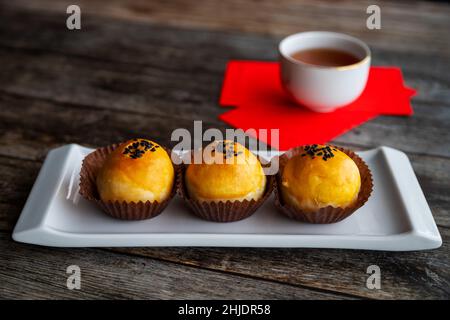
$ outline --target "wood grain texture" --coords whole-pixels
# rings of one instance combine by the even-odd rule
[[[11,9],[0,12],[0,59],[5,62],[0,74],[0,91],[12,94],[53,101],[76,106],[134,113],[149,117],[158,116],[189,120],[203,119],[217,124],[217,116],[225,110],[217,106],[224,69],[229,59],[252,59],[275,60],[277,38],[206,31],[177,29],[131,22],[113,21],[108,18],[87,16],[85,20],[90,27],[87,31],[73,34],[60,27],[61,17],[54,13],[44,13],[33,19],[32,12]],[[408,84],[418,89],[420,94],[413,102],[415,113],[413,118],[395,117],[380,117],[338,138],[336,142],[357,144],[370,147],[386,144],[404,151],[441,156],[450,157],[450,137],[447,133],[450,119],[450,76],[447,71],[450,66],[450,58],[433,56],[429,53],[406,52],[400,53],[374,48],[374,64],[395,64],[402,67]],[[440,145],[427,143],[437,137],[441,139]],[[22,20],[31,21],[27,26],[23,26]],[[167,136],[174,126],[167,126]]]
[[[313,249],[278,249],[244,248],[235,249],[225,248],[131,248],[124,249],[116,248],[111,250],[142,256],[161,259],[167,261],[174,261],[207,269],[247,275],[287,283],[369,298],[380,299],[448,299],[450,292],[450,264],[448,242],[450,238],[449,228],[440,228],[444,243],[444,247],[438,250],[422,252],[381,252]],[[367,267],[374,264],[380,266],[382,277],[381,290],[370,290],[366,288]]]
[[[185,1],[181,0],[163,0],[149,1],[141,0],[123,1],[117,0],[109,1],[107,6],[102,0],[77,0],[84,13],[98,16],[144,23],[152,23],[184,28],[196,28],[257,34],[268,36],[278,36],[306,30],[330,30],[352,34],[364,38],[371,44],[394,51],[412,51],[431,52],[436,55],[448,55],[450,48],[447,38],[448,33],[450,9],[446,4],[420,1],[378,1],[382,14],[382,29],[374,32],[366,28],[367,8],[373,1],[345,1],[283,0],[276,1],[266,0],[251,0],[247,1],[235,0],[224,1],[218,0]],[[15,0],[12,6],[24,9],[64,13],[70,1],[46,0],[38,1]]]
[[[0,125],[5,131],[0,136],[0,154],[21,158],[42,160],[50,149],[68,143],[78,143],[89,146],[103,146],[136,137],[149,137],[166,146],[171,146],[171,133],[174,129],[181,128],[193,129],[193,120],[174,117],[170,115],[163,115],[143,116],[139,114],[92,108],[85,106],[57,103],[50,101],[13,96],[2,94],[0,98],[0,103],[3,107]],[[214,119],[214,125],[206,120],[203,125],[206,129],[212,126],[224,128],[224,124],[219,124]],[[21,110],[20,114],[16,110]]]
[[[450,121],[450,42],[448,36],[450,6],[441,3],[421,2],[381,2],[383,30],[369,31],[364,27],[368,2],[341,1],[337,2],[284,0],[236,1],[202,0],[193,2],[132,0],[122,1],[79,0],[82,10],[82,32],[69,32],[65,27],[67,1],[46,0],[38,1],[17,0],[13,2],[0,0],[0,247],[0,298],[62,298],[67,299],[110,298],[293,298],[405,298],[448,299],[450,295],[450,214],[450,135],[448,128]],[[192,120],[203,120],[205,129],[209,127],[228,128],[216,117],[225,110],[217,105],[225,66],[229,59],[276,60],[276,47],[279,40],[288,33],[311,29],[334,30],[356,35],[371,44],[375,65],[399,65],[408,85],[419,90],[419,95],[413,99],[414,117],[379,117],[337,138],[334,143],[357,149],[388,145],[407,152],[443,237],[444,245],[438,250],[402,253],[334,250],[205,248],[52,249],[14,243],[9,236],[49,149],[68,143],[76,143],[96,147],[139,136],[148,136],[169,147],[171,130],[182,127],[192,131]],[[65,288],[65,268],[72,263],[79,264],[84,272],[83,290],[78,293]],[[382,269],[382,290],[372,291],[365,288],[366,267],[377,263]]]
[[[442,211],[434,209],[434,200],[429,199],[445,245],[441,249],[422,252],[408,252],[404,253],[336,250],[299,249],[184,248],[111,248],[110,251],[117,252],[193,266],[215,271],[225,272],[310,288],[336,292],[348,296],[394,299],[401,298],[440,298],[448,298],[450,294],[450,251],[447,244],[450,239],[450,227],[448,223],[448,214],[445,210],[449,205],[449,199],[444,203],[436,202],[444,207]],[[38,162],[0,157],[0,175],[4,177],[5,205],[0,205],[0,230],[4,234],[9,234],[21,210],[20,204],[24,203],[39,168]],[[376,264],[381,267],[383,274],[382,290],[369,290],[365,287],[366,269],[370,264]],[[440,171],[421,170],[421,165],[417,166],[419,179],[426,181],[436,180],[428,174],[440,175]],[[428,183],[421,183],[425,191]],[[440,167],[441,163],[434,163],[434,167]],[[425,164],[431,160],[425,156]],[[18,181],[17,177],[28,177]],[[441,171],[446,171],[450,168],[444,167]],[[436,194],[445,194],[437,190]]]
[[[3,263],[0,269],[0,297],[10,299],[175,299],[218,299],[222,298],[249,299],[343,299],[351,297],[295,286],[243,276],[232,275],[173,263],[162,262],[158,260],[127,255],[120,255],[110,252],[92,249],[76,249],[68,250],[33,246],[13,243],[6,234],[0,234],[0,259]],[[81,270],[81,290],[68,290],[66,284],[67,279],[66,268],[70,265],[78,265]]]

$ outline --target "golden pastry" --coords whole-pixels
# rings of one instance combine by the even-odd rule
[[[152,141],[144,139],[133,139],[121,144],[108,156],[98,174],[96,181],[97,187],[100,197],[104,201],[109,201],[144,202],[148,201],[153,202],[161,202],[169,198],[173,187],[175,172],[170,157],[164,149],[159,145]]]
[[[281,175],[280,193],[285,202],[298,210],[306,212],[314,212],[322,208],[329,206],[343,208],[353,205],[357,200],[361,185],[361,179],[358,167],[352,159],[343,152],[331,146],[319,145],[304,146],[303,153],[298,154],[287,160]]]
[[[264,193],[266,186],[266,178],[261,164],[255,155],[242,145],[236,142],[226,140],[224,141],[216,141],[207,146],[203,151],[196,152],[203,152],[203,161],[199,164],[189,164],[186,170],[184,179],[186,188],[189,195],[192,199],[207,202],[257,200],[261,198]]]

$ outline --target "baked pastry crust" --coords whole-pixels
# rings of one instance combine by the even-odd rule
[[[321,145],[313,145],[304,147],[305,153],[297,155],[289,159],[282,170],[280,190],[284,201],[294,207],[305,212],[314,212],[320,209],[328,206],[345,208],[354,204],[357,200],[361,185],[361,181],[359,169],[353,160],[343,152],[333,147]]]
[[[210,202],[228,201],[258,200],[264,193],[266,185],[266,178],[261,164],[257,157],[246,148],[240,144],[232,141],[224,140],[226,141],[216,141],[207,146],[204,150],[195,152],[202,152],[202,163],[198,164],[193,163],[188,165],[186,170],[184,179],[186,188],[190,197],[196,200]]]
[[[137,202],[141,201],[160,202],[169,198],[173,187],[175,172],[170,157],[164,149],[158,144],[152,141],[144,139],[133,139],[121,144],[108,156],[98,174],[96,180],[97,187],[100,198],[104,201],[116,201]]]

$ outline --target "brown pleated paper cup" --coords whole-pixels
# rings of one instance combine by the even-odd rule
[[[297,209],[284,202],[280,192],[281,177],[285,165],[288,160],[293,157],[304,152],[303,146],[291,149],[279,157],[279,167],[280,169],[276,177],[276,182],[274,183],[275,205],[282,213],[288,217],[299,221],[316,224],[324,224],[335,223],[343,220],[348,217],[365,204],[370,196],[373,188],[373,182],[370,170],[365,162],[356,154],[352,151],[341,147],[331,146],[347,154],[356,164],[359,170],[361,179],[361,187],[357,199],[354,204],[348,207],[344,208],[329,206],[320,209],[314,212],[305,212]]]
[[[80,173],[80,194],[88,200],[95,203],[107,214],[115,218],[125,220],[140,220],[153,218],[161,213],[167,206],[170,201],[176,193],[178,183],[177,180],[179,176],[179,166],[174,165],[175,171],[175,181],[170,195],[167,200],[160,202],[141,201],[137,202],[115,201],[102,201],[99,196],[97,189],[96,182],[97,173],[102,166],[106,158],[120,144],[116,144],[97,149],[85,157],[83,161]],[[169,155],[171,151],[165,148]]]
[[[178,192],[180,196],[195,215],[205,220],[217,222],[232,222],[242,220],[251,216],[267,199],[272,192],[274,183],[274,176],[266,175],[266,187],[263,195],[259,200],[228,201],[212,202],[200,201],[190,198],[185,185],[184,179],[187,166],[185,164],[181,169],[180,179],[178,181]]]

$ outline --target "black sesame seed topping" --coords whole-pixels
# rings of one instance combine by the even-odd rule
[[[334,148],[330,148],[330,146],[326,146],[320,147],[319,148],[317,144],[312,144],[314,145],[307,145],[303,147],[305,153],[301,154],[302,158],[303,157],[307,155],[310,156],[311,159],[315,159],[316,156],[322,158],[322,160],[327,161],[327,159],[334,157],[334,155],[333,151],[338,151]]]
[[[132,140],[136,142],[131,143],[124,148],[123,155],[124,155],[132,159],[137,159],[142,157],[149,150],[153,152],[157,150],[155,149],[160,147],[148,140],[142,139],[134,139]]]
[[[218,143],[212,151],[212,153],[219,152],[217,153],[222,153],[224,159],[228,159],[234,157],[236,157],[244,152],[240,151],[236,151],[234,142],[225,141],[221,141],[223,142]]]

